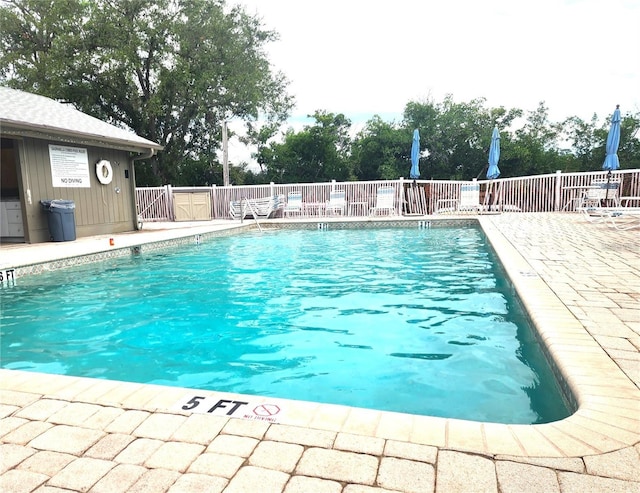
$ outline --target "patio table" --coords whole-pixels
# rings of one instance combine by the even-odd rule
[[[326,202],[304,202],[304,211],[305,215],[311,217],[315,216],[320,217],[324,216],[326,208]]]
[[[565,186],[561,189],[570,191],[569,198],[562,208],[562,211],[569,210],[576,211],[576,203],[580,204],[579,203],[582,199],[584,192],[590,189],[598,188],[597,186],[589,185],[581,185],[577,186]]]
[[[348,209],[348,216],[352,216],[357,215],[357,212],[361,212],[363,217],[368,215],[368,208],[369,204],[368,201],[353,201],[349,202]]]

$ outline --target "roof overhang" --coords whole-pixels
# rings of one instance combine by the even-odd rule
[[[151,141],[146,141],[142,142],[135,140],[128,140],[120,138],[114,138],[75,131],[67,129],[60,129],[43,125],[24,122],[20,122],[4,119],[0,119],[0,132],[3,136],[28,137],[46,140],[52,140],[83,145],[123,150],[140,154],[148,154],[153,155],[158,151],[162,150],[164,147]],[[132,136],[137,137],[134,133]]]

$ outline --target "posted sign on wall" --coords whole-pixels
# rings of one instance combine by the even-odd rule
[[[90,179],[87,149],[57,145],[49,145],[49,149],[51,170],[53,187],[67,187],[90,188]]]

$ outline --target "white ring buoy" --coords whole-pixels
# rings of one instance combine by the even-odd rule
[[[96,173],[97,177],[101,184],[106,185],[112,182],[113,176],[113,172],[112,167],[110,162],[106,160],[100,160],[96,165]]]

